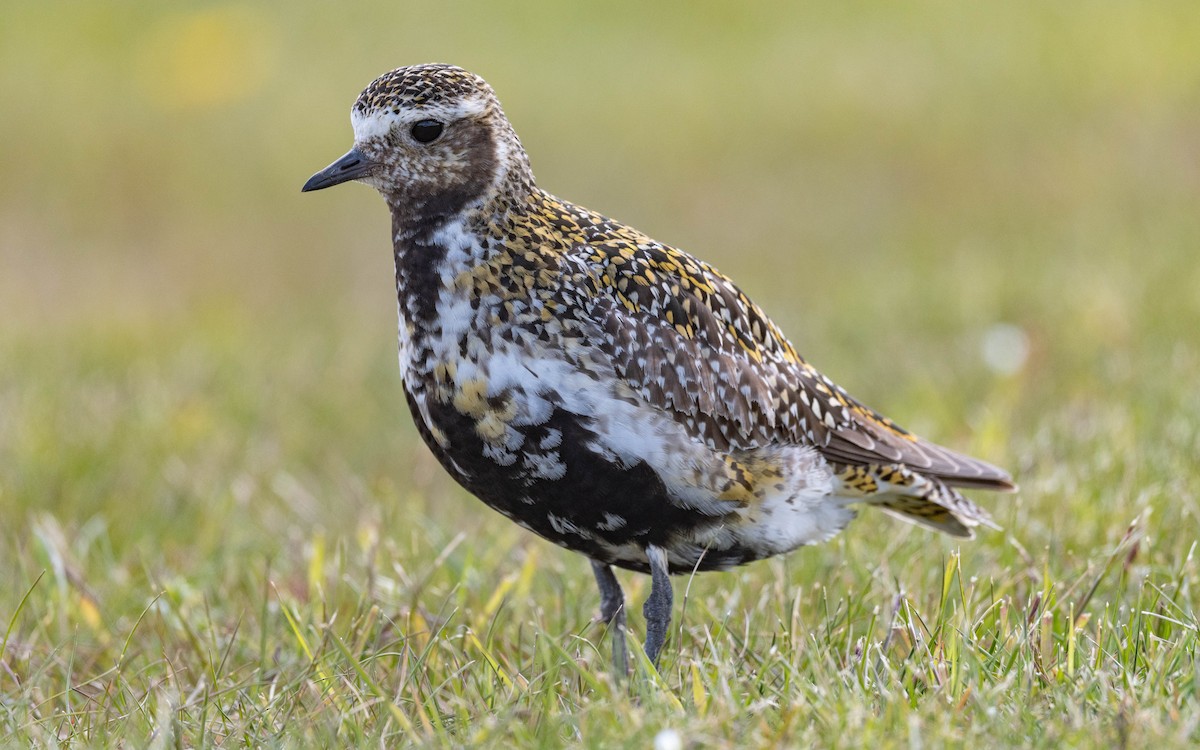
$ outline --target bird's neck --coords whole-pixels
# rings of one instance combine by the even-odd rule
[[[418,331],[431,329],[438,324],[437,318],[442,314],[438,303],[457,287],[456,279],[464,272],[483,260],[482,256],[488,251],[480,245],[464,216],[454,217],[414,232],[411,226],[396,221],[394,214],[393,228],[396,289],[402,326],[407,323]]]
[[[470,207],[441,221],[415,225],[393,211],[393,233],[396,289],[403,350],[406,342],[415,353],[425,346],[452,345],[451,337],[477,324],[481,301],[479,284],[495,283],[499,269],[513,266],[502,257],[515,252],[507,241],[514,235],[512,229],[529,210],[531,202],[525,198],[514,200],[510,191],[508,199]]]
[[[505,240],[511,238],[513,225],[527,224],[544,194],[537,188],[531,171],[522,151],[517,151],[521,158],[512,158],[509,151],[501,150],[502,162],[508,165],[481,194],[472,199],[456,201],[427,199],[419,202],[400,192],[384,193],[391,215],[398,293],[405,286],[419,285],[431,289],[429,283],[439,276],[448,280],[471,267],[487,262],[506,249]]]

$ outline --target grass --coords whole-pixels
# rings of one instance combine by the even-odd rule
[[[1195,168],[1199,18],[1189,3],[966,5],[931,1],[904,6],[762,4],[741,12],[715,3],[672,12],[631,3],[601,12],[586,5],[337,8],[95,3],[66,17],[53,4],[10,2],[0,16],[0,143],[0,380],[0,737],[6,746],[646,746],[670,728],[689,746],[1190,747],[1200,741],[1197,594],[1200,381],[1200,177]],[[456,61],[483,72],[498,89],[545,186],[715,261],[772,313],[806,356],[857,395],[919,433],[1014,469],[1021,494],[978,498],[1005,529],[960,544],[867,512],[834,542],[733,571],[676,580],[676,615],[660,672],[640,661],[627,684],[614,681],[587,562],[529,536],[457,489],[418,442],[398,390],[385,210],[365,188],[299,196],[300,183],[347,148],[349,100],[371,77],[396,64],[434,59]],[[1007,329],[1029,344],[1010,372],[984,356],[985,344]],[[635,606],[649,591],[644,576],[620,575]]]

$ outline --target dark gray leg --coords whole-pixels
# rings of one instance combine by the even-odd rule
[[[652,580],[651,592],[643,607],[647,630],[645,652],[650,661],[657,666],[659,655],[664,644],[671,617],[673,598],[672,585],[669,576],[666,550],[650,545],[646,550],[651,570]]]
[[[628,672],[628,662],[625,633],[626,621],[623,592],[611,566],[592,559],[593,571],[600,591],[601,599],[600,618],[607,623],[612,636],[614,668],[619,678],[625,677]]]

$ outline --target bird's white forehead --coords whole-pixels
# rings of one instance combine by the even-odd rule
[[[361,142],[385,135],[399,124],[406,125],[430,118],[445,123],[483,114],[486,110],[489,102],[485,96],[461,98],[451,102],[439,102],[425,105],[394,108],[377,108],[363,111],[356,107],[351,110],[351,120],[356,142]]]

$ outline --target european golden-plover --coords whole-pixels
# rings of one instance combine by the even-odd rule
[[[456,66],[429,64],[399,68],[371,82],[352,107],[353,149],[305,183],[306,192],[356,180],[378,189],[391,210],[403,388],[419,433],[448,473],[486,504],[542,538],[590,557],[601,596],[601,617],[613,627],[615,667],[625,673],[624,596],[611,565],[652,574],[651,592],[644,606],[647,657],[657,663],[673,606],[670,574],[726,568],[827,540],[851,522],[856,504],[873,505],[932,529],[965,538],[990,517],[954,488],[1016,489],[1006,471],[918,438],[862,404],[802,359],[775,324],[732,281],[705,262],[605,216],[554,197],[536,185],[527,156],[492,89],[483,79]]]

